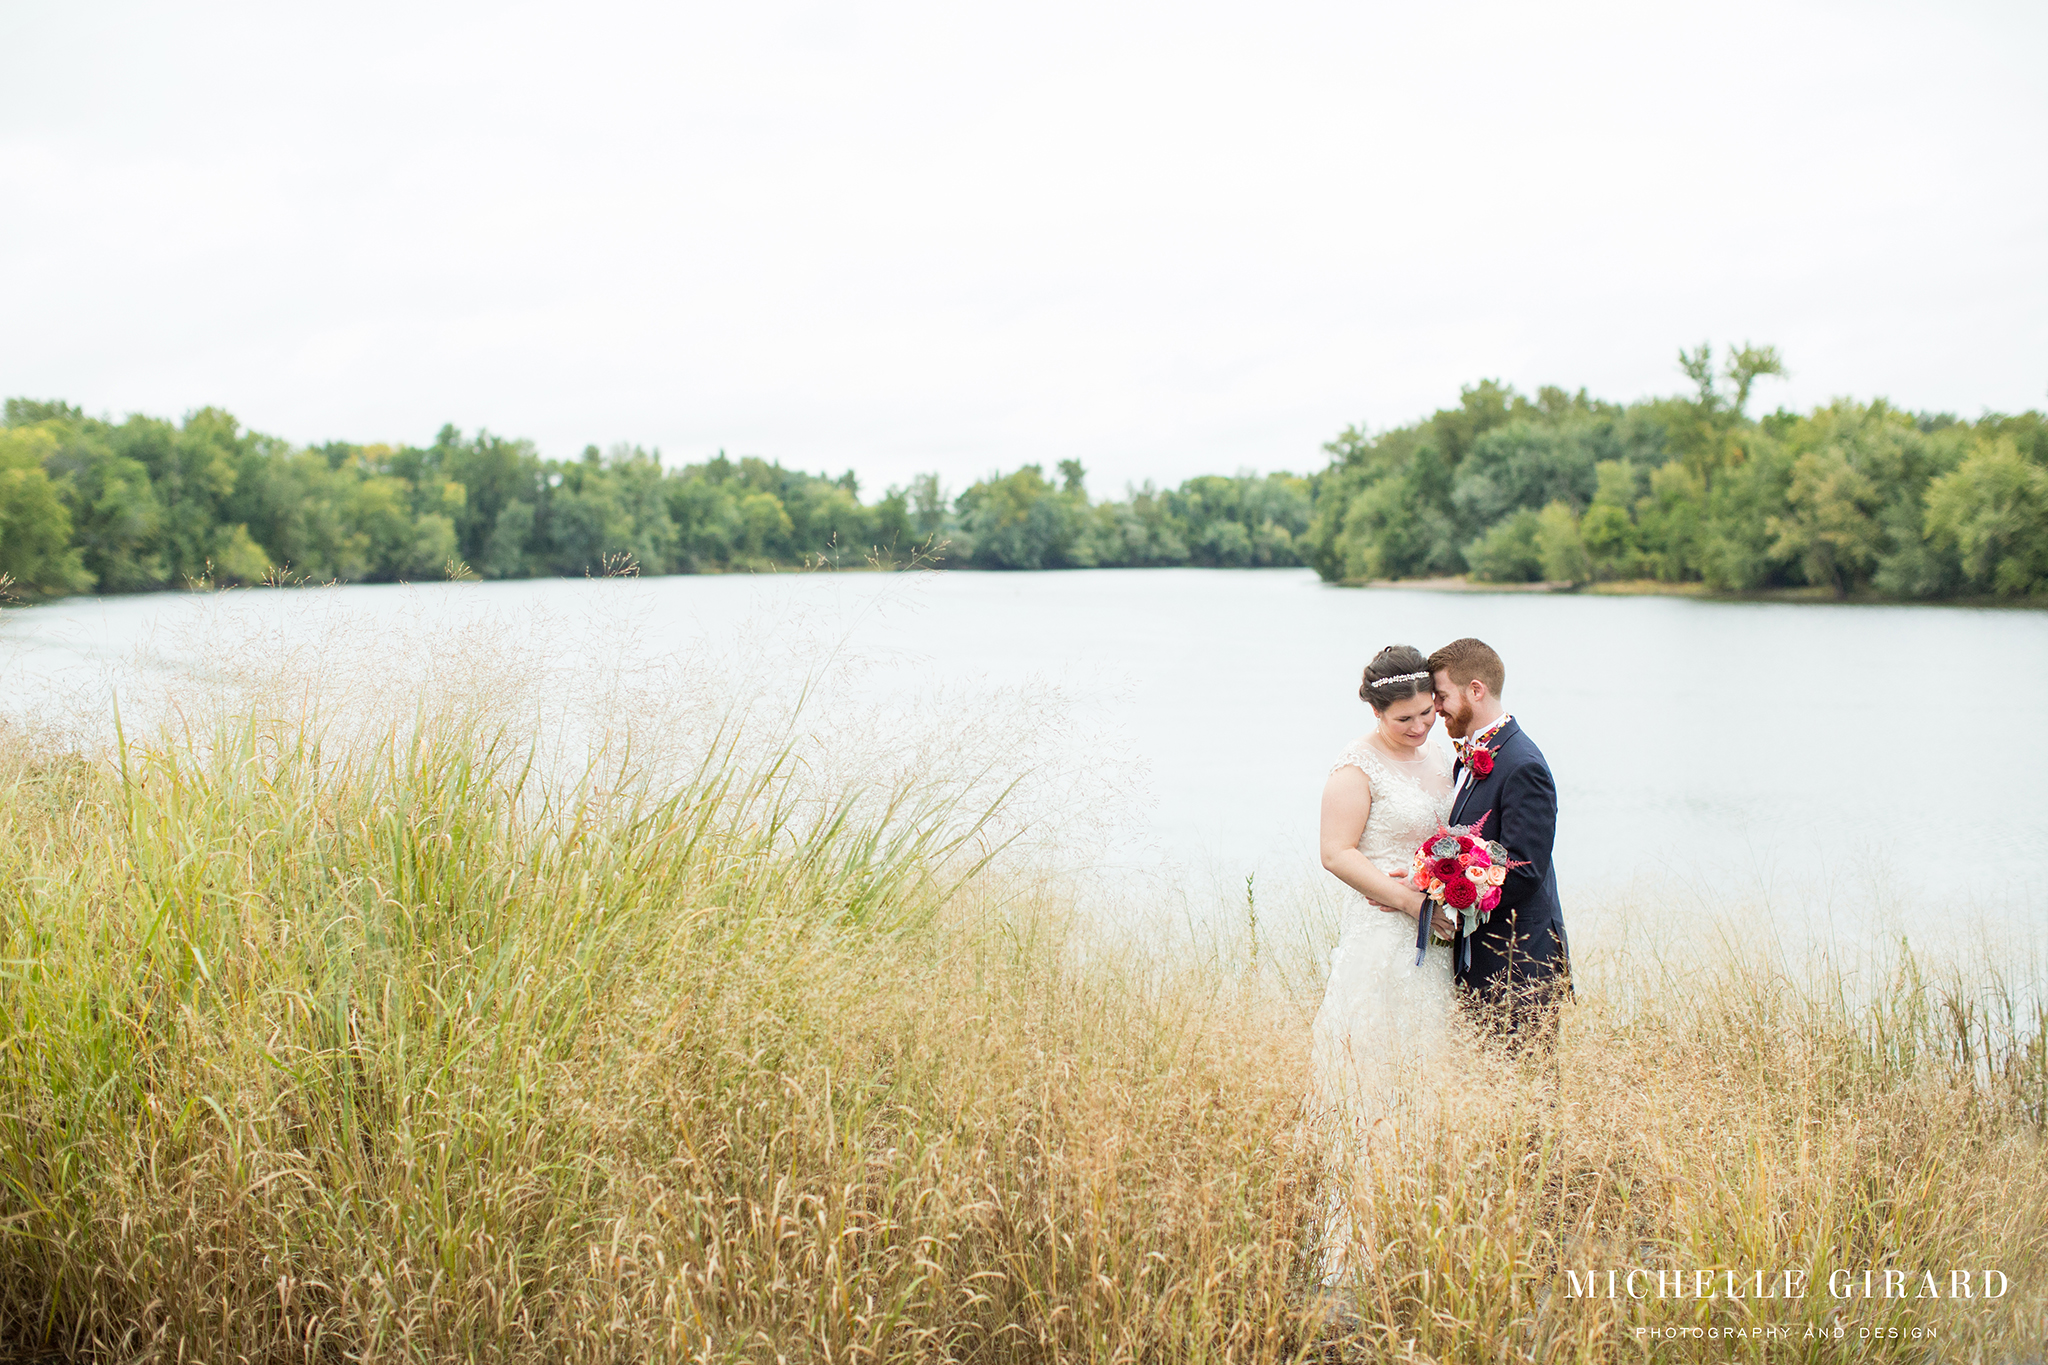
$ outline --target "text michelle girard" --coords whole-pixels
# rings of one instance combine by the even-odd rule
[[[1818,1282],[1812,1271],[1791,1268],[1754,1270],[1633,1267],[1565,1272],[1571,1298],[1598,1297],[1617,1299],[1794,1300],[1822,1294],[1839,1300],[1934,1299],[1989,1300],[2004,1297],[2009,1287],[2007,1277],[1997,1269],[1864,1267],[1835,1269]]]

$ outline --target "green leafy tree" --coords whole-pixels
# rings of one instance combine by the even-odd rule
[[[1739,464],[1747,453],[1735,433],[1746,423],[1746,407],[1757,379],[1769,375],[1783,376],[1786,372],[1775,347],[1734,346],[1720,374],[1736,387],[1732,401],[1718,390],[1711,346],[1704,342],[1692,351],[1679,350],[1679,367],[1695,385],[1695,394],[1683,419],[1674,424],[1673,441],[1676,450],[1710,495],[1716,476],[1731,465]]]
[[[1537,541],[1542,519],[1536,509],[1520,508],[1498,521],[1466,549],[1465,553],[1472,575],[1482,582],[1535,582],[1543,579],[1543,557]]]
[[[1462,534],[1474,535],[1517,509],[1539,509],[1553,501],[1564,501],[1579,509],[1587,506],[1596,491],[1598,451],[1587,421],[1521,420],[1503,424],[1475,439],[1456,471],[1450,497]]]
[[[1851,588],[1867,580],[1881,548],[1881,531],[1873,515],[1880,502],[1877,488],[1837,447],[1799,455],[1793,463],[1786,499],[1786,513],[1766,517],[1766,532],[1774,539],[1769,553],[1774,559],[1798,562],[1808,584],[1832,587],[1838,596],[1847,596]]]
[[[70,515],[44,464],[59,446],[56,435],[38,425],[0,429],[0,572],[12,592],[33,596],[55,596],[79,591],[90,585],[91,578],[83,563],[82,552],[72,544]]]
[[[1777,441],[1759,435],[1750,441],[1744,460],[1723,472],[1705,496],[1701,558],[1702,578],[1711,587],[1729,592],[1788,585],[1782,561],[1774,557],[1770,518],[1786,507],[1786,491],[1790,484],[1792,458]]]
[[[1526,398],[1496,380],[1484,380],[1475,385],[1461,389],[1459,407],[1438,410],[1428,421],[1428,438],[1446,466],[1455,468],[1479,439],[1488,432],[1513,420],[1531,415],[1537,410]]]
[[[913,529],[909,500],[901,489],[892,488],[867,512],[871,551],[879,563],[908,557],[919,538]]]
[[[234,489],[237,467],[249,438],[232,416],[216,408],[202,408],[188,415],[181,425],[135,415],[108,432],[116,454],[141,463],[162,510],[156,541],[168,586],[204,583],[260,582],[271,565],[244,525],[229,519],[227,502]]]
[[[1330,580],[1470,573],[1479,579],[1592,581],[1644,575],[1736,591],[1819,584],[1838,592],[1937,598],[1964,592],[2041,595],[2042,470],[2048,469],[2048,420],[2041,413],[1989,414],[1973,422],[1848,400],[1750,419],[1755,384],[1785,369],[1772,347],[1734,346],[1721,364],[1705,344],[1679,355],[1692,392],[1619,406],[1552,385],[1527,398],[1495,380],[1462,388],[1456,405],[1379,433],[1349,426],[1325,446],[1329,465],[1311,475],[1210,475],[1094,501],[1079,460],[994,473],[952,498],[934,473],[865,503],[854,473],[810,474],[750,455],[665,468],[658,453],[624,444],[557,462],[524,442],[445,425],[428,445],[291,445],[203,407],[176,424],[138,414],[113,423],[61,402],[8,399],[2,569],[27,591],[124,591],[265,578],[354,581],[428,578],[475,569],[490,577],[601,572],[626,559],[648,572],[717,572],[794,564],[915,563],[941,543],[948,564],[989,568],[1309,565]]]
[[[466,563],[478,565],[489,557],[489,546],[498,530],[500,516],[513,502],[523,502],[531,509],[540,501],[543,476],[542,461],[529,441],[504,439],[481,429],[466,440],[453,425],[444,425],[438,433],[429,460],[422,461],[436,482],[458,484],[463,492],[458,506],[450,512],[444,496],[441,511],[456,523],[458,556]]]
[[[1629,460],[1602,461],[1595,467],[1596,490],[1580,521],[1580,535],[1590,557],[1593,577],[1604,580],[1636,577],[1641,564],[1639,530],[1632,512],[1641,499],[1637,472]]]
[[[494,519],[491,534],[477,565],[485,576],[497,579],[528,577],[533,571],[531,548],[536,522],[535,505],[530,501],[516,500],[503,505]]]
[[[23,397],[13,397],[0,404],[0,423],[9,428],[54,423],[63,426],[76,426],[84,421],[84,414],[80,408],[59,400],[34,400]]]
[[[1433,444],[1416,446],[1398,473],[1390,473],[1370,483],[1355,495],[1344,515],[1342,538],[1349,543],[1345,557],[1347,578],[1398,578],[1456,573],[1464,567],[1457,525],[1451,506],[1452,469]]]
[[[908,494],[912,524],[918,536],[928,540],[941,534],[947,523],[950,506],[948,496],[936,472],[918,475],[912,480]]]
[[[163,545],[164,509],[143,462],[117,452],[104,429],[65,431],[58,450],[47,463],[60,482],[71,517],[74,539],[94,586],[101,592],[137,591],[168,586],[172,580]]]
[[[676,567],[683,572],[701,572],[728,564],[745,531],[733,489],[704,477],[674,477],[665,481],[664,492],[670,519],[677,528],[678,543]]]
[[[833,566],[860,562],[874,550],[872,517],[859,501],[856,492],[844,484],[829,484],[818,480],[799,489],[792,503],[792,519],[798,541],[808,553]]]
[[[579,460],[554,466],[539,490],[536,512],[542,567],[556,575],[600,575],[628,563],[645,572],[665,572],[675,558],[678,539],[658,460],[637,446],[618,445],[607,456],[588,446]]]
[[[431,532],[423,537],[419,520],[411,511],[410,489],[403,479],[382,475],[371,475],[356,479],[349,485],[346,516],[364,540],[363,578],[368,581],[387,582],[438,577],[447,559],[439,553],[454,546]]]
[[[741,529],[740,549],[746,554],[759,559],[769,559],[790,554],[794,525],[779,498],[769,492],[750,492],[740,498],[737,507]]]
[[[1593,575],[1593,562],[1583,538],[1579,515],[1570,504],[1560,500],[1546,505],[1537,516],[1535,546],[1545,581],[1579,584],[1590,581]]]
[[[1645,571],[1663,582],[1697,581],[1703,577],[1705,526],[1705,495],[1697,474],[1675,461],[1653,469],[1648,476],[1649,491],[1636,505],[1637,538]]]
[[[1955,470],[1934,480],[1927,497],[1927,529],[1930,539],[1956,552],[1969,587],[2008,597],[2021,597],[2048,592],[2048,468],[2027,458],[2010,436],[1980,442]]]
[[[1044,477],[1041,465],[1026,465],[1008,476],[992,476],[976,483],[961,494],[955,506],[961,528],[972,547],[972,561],[979,567],[1030,570],[1073,566],[1073,552],[1080,527],[1074,515],[1073,496],[1063,498]]]

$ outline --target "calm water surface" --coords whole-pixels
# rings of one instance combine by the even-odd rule
[[[1142,800],[1107,858],[1136,867],[1175,866],[1226,882],[1314,877],[1317,800],[1332,758],[1371,721],[1355,692],[1364,661],[1389,642],[1429,649],[1461,634],[1486,638],[1508,661],[1507,702],[1553,765],[1562,807],[1558,861],[1568,904],[1740,895],[1764,903],[1824,904],[1837,916],[1882,906],[1913,921],[1979,905],[2028,935],[2048,926],[2038,879],[2048,853],[2048,739],[2037,717],[2048,671],[2048,613],[1327,588],[1306,571],[1159,570],[1029,574],[787,575],[373,587],[68,601],[0,614],[6,709],[20,716],[117,687],[145,691],[164,670],[203,666],[204,643],[171,628],[201,612],[230,612],[288,639],[314,599],[325,614],[393,622],[629,602],[639,623],[634,649],[726,648],[742,622],[800,617],[872,664],[847,685],[880,696],[943,683],[959,694],[1053,682],[1068,706],[1142,760]]]

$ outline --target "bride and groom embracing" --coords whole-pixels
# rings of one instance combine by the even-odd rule
[[[1557,816],[1555,787],[1543,754],[1501,704],[1506,672],[1500,656],[1481,640],[1456,639],[1426,658],[1409,645],[1381,649],[1364,672],[1359,696],[1370,704],[1377,724],[1342,754],[1328,777],[1320,809],[1322,865],[1360,896],[1346,912],[1325,996],[1313,1028],[1320,1106],[1369,1128],[1444,1084],[1439,1073],[1465,1035],[1494,1036],[1516,1052],[1548,1046],[1569,984],[1568,950],[1551,856]],[[1440,826],[1479,826],[1482,837],[1505,845],[1511,862],[1486,922],[1461,941],[1457,922],[1410,881],[1416,851]],[[1452,947],[1416,952],[1422,915]],[[1431,741],[1439,718],[1453,744]]]

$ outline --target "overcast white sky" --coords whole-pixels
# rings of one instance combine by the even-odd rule
[[[1758,391],[1762,406],[1806,406],[1844,392],[1966,414],[2044,405],[2048,370],[2048,4],[1249,3],[340,5],[0,3],[0,391],[172,416],[209,402],[289,439],[424,441],[445,421],[534,438],[549,455],[630,439],[684,462],[723,448],[813,469],[858,469],[868,492],[934,467],[956,486],[994,467],[1080,457],[1098,494],[1144,478],[1321,465],[1320,443],[1346,424],[1397,425],[1448,402],[1474,378],[1566,384],[1620,400],[1680,388],[1674,350],[1699,339],[1776,342],[1794,375]]]

